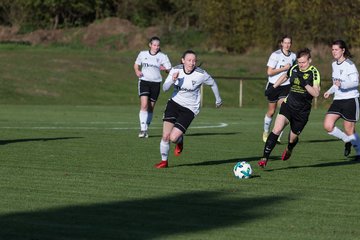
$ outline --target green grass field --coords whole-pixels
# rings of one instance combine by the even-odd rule
[[[265,170],[258,169],[256,163],[262,153],[263,145],[261,139],[264,108],[224,108],[220,109],[204,108],[187,133],[184,152],[178,159],[171,154],[168,169],[156,169],[152,166],[160,160],[159,145],[161,134],[162,105],[157,107],[149,139],[138,139],[138,106],[72,106],[50,105],[0,105],[1,148],[0,173],[0,239],[300,239],[359,239],[358,221],[360,217],[359,192],[359,163],[343,157],[343,143],[328,136],[322,128],[324,110],[314,110],[290,161],[282,162],[280,156],[286,144],[281,144],[274,149],[271,161]],[[232,168],[240,160],[250,161],[255,173],[251,179],[240,180],[233,177]]]
[[[263,145],[261,138],[266,102],[263,95],[265,66],[269,54],[259,50],[243,55],[233,55],[199,52],[199,63],[213,76],[243,76],[260,78],[244,82],[244,108],[237,108],[239,101],[239,81],[217,79],[224,105],[221,109],[214,109],[214,99],[208,87],[204,89],[204,108],[187,133],[184,153],[178,158],[170,156],[169,169],[154,169],[154,164],[160,161],[159,144],[161,136],[162,112],[169,93],[161,93],[148,139],[138,139],[138,111],[137,82],[132,67],[138,52],[103,51],[83,48],[26,46],[3,44],[0,48],[0,130],[0,185],[0,239],[32,240],[55,239],[289,239],[359,239],[358,220],[360,216],[359,197],[359,163],[343,157],[343,144],[327,135],[322,128],[323,116],[330,101],[324,102],[322,98],[318,98],[319,108],[313,111],[311,118],[291,159],[284,163],[280,159],[285,143],[276,147],[266,170],[259,169],[256,164],[262,153]],[[239,180],[233,176],[232,169],[237,161],[250,161],[255,173],[251,179]],[[330,76],[330,59],[313,58],[322,76]],[[173,65],[179,61],[181,50],[168,52]],[[330,82],[323,78],[323,91]]]

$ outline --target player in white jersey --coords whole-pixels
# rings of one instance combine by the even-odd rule
[[[276,111],[277,106],[280,106],[283,101],[288,94],[290,89],[290,84],[289,80],[286,81],[273,91],[273,86],[278,79],[295,63],[296,59],[296,54],[290,51],[292,40],[290,36],[286,35],[282,37],[280,44],[281,48],[271,54],[268,60],[267,65],[267,69],[268,81],[265,90],[265,95],[268,101],[268,108],[264,120],[263,142],[266,142],[270,129],[273,117]],[[279,137],[278,141],[280,141],[281,133]]]
[[[197,55],[191,50],[187,50],[182,57],[182,64],[174,67],[171,70],[163,85],[163,90],[167,91],[174,85],[174,90],[171,98],[168,102],[164,112],[163,123],[163,132],[160,144],[160,152],[162,161],[154,166],[157,168],[164,168],[168,167],[168,155],[170,148],[170,141],[177,144],[174,151],[175,156],[179,156],[183,149],[183,136],[194,118],[200,112],[200,88],[203,84],[211,86],[211,88],[214,94],[216,107],[220,107],[222,102],[216,82],[206,71],[196,66]]]
[[[134,65],[134,69],[135,73],[139,79],[138,84],[138,94],[140,98],[140,113],[139,111],[140,129],[139,138],[148,138],[148,128],[152,120],[154,108],[158,97],[160,92],[160,85],[162,81],[162,77],[160,71],[163,70],[169,71],[171,68],[171,63],[167,55],[160,51],[160,39],[157,37],[152,37],[149,42],[149,50],[139,52]]]
[[[359,73],[354,63],[350,60],[351,54],[346,44],[343,40],[337,40],[332,43],[332,54],[334,58],[332,65],[332,78],[333,84],[331,88],[323,94],[326,99],[332,94],[334,94],[333,101],[324,119],[324,128],[329,134],[338,138],[345,142],[345,146],[344,155],[347,156],[351,153],[351,144],[356,151],[356,160],[360,160],[360,139],[358,135],[355,131],[355,124],[359,119],[359,93],[358,89],[359,85]],[[341,117],[343,120],[343,131],[334,125]]]

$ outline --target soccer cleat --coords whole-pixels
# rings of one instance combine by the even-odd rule
[[[351,153],[351,149],[352,145],[351,142],[347,142],[346,144],[345,142],[344,156],[346,157]]]
[[[269,133],[264,131],[263,134],[262,139],[263,137],[263,139],[264,144],[267,140]]]
[[[287,148],[286,148],[282,154],[281,160],[282,159],[284,161],[288,160],[291,156],[292,152],[292,151]]]
[[[355,156],[354,161],[360,161],[360,155],[356,155],[358,156]]]
[[[268,159],[264,158],[261,158],[259,162],[258,160],[258,163],[259,167],[264,168],[267,164]]]
[[[167,168],[168,166],[168,161],[164,160],[161,161],[161,162],[155,165],[155,168]]]
[[[183,149],[183,142],[179,142],[181,143],[177,143],[174,150],[174,155],[176,156],[180,156]]]
[[[141,138],[148,138],[148,135],[147,131],[140,131],[138,137]]]

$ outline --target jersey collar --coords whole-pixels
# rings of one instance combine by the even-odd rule
[[[157,55],[160,51],[160,50],[154,54],[153,55],[149,49],[149,54],[153,56]]]
[[[287,57],[291,55],[291,51],[289,49],[288,54],[285,54],[282,48],[280,49],[283,54],[283,55]]]

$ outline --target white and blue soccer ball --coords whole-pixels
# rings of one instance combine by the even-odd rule
[[[239,162],[234,166],[233,170],[235,177],[242,179],[245,179],[250,178],[253,172],[251,165],[247,162],[245,161],[241,161],[243,162]]]

